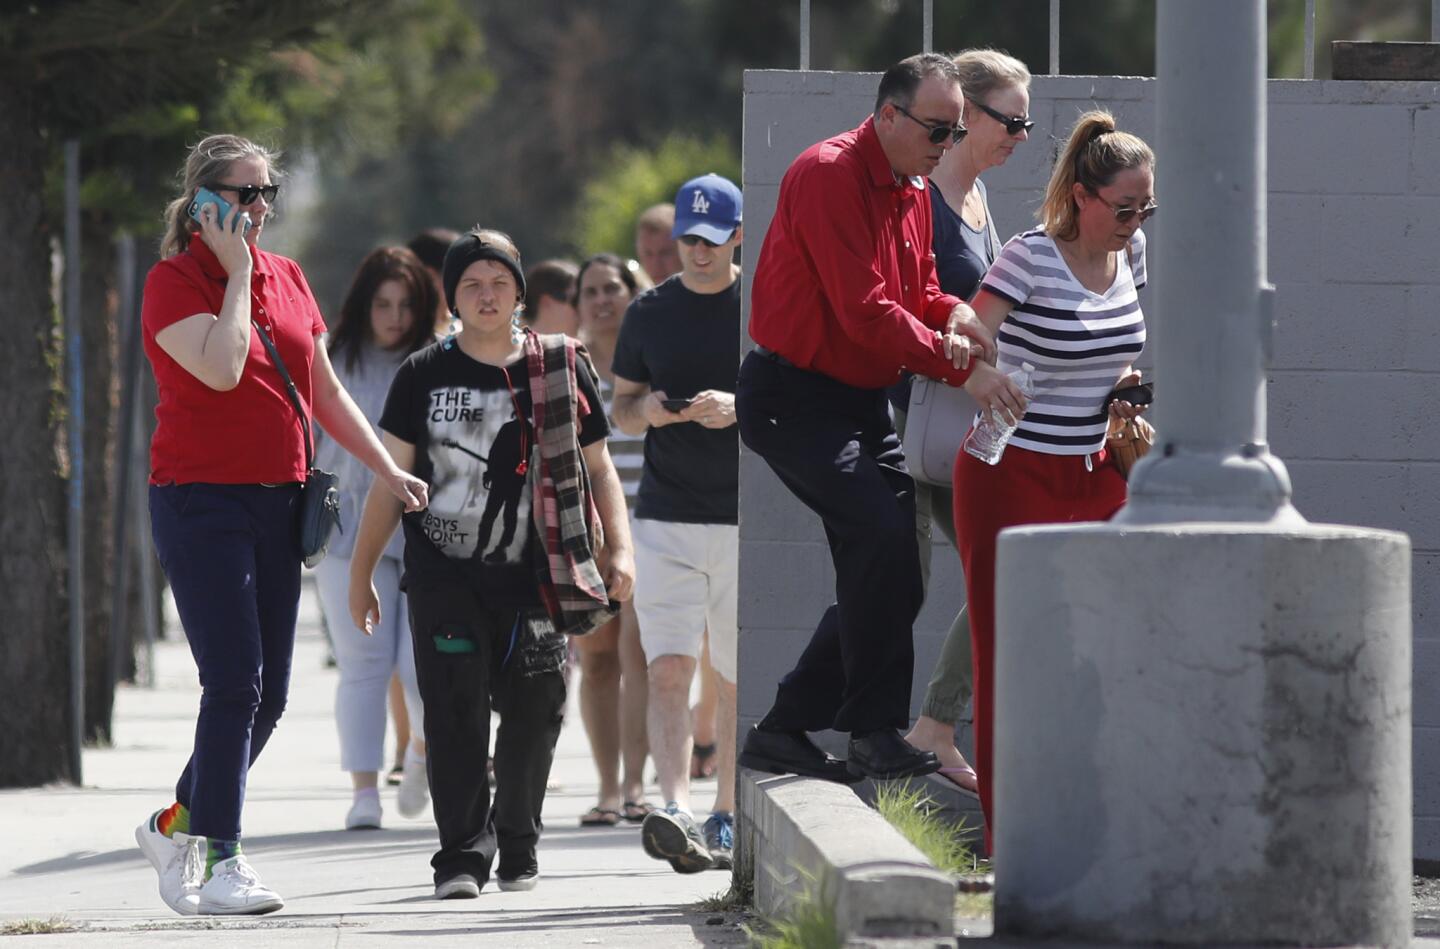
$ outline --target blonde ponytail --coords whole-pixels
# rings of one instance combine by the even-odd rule
[[[1046,190],[1044,200],[1037,214],[1047,235],[1056,240],[1073,240],[1078,232],[1077,216],[1078,208],[1073,197],[1073,185],[1078,183],[1093,191],[1109,184],[1120,171],[1143,166],[1153,168],[1155,161],[1154,153],[1145,142],[1133,134],[1117,130],[1114,116],[1104,109],[1084,112],[1078,119],[1054,168]]]

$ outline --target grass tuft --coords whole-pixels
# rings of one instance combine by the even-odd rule
[[[6,936],[15,935],[30,935],[62,933],[75,931],[77,927],[63,916],[53,916],[47,919],[29,918],[8,921],[0,925],[0,935]]]
[[[760,932],[748,926],[744,927],[754,949],[841,949],[840,935],[833,912],[811,893],[795,903],[785,918],[764,920],[766,931]]]
[[[749,909],[753,902],[753,887],[749,885],[741,885],[733,879],[730,887],[701,900],[696,905],[701,912],[716,913],[736,912]]]
[[[912,786],[907,780],[879,783],[875,797],[876,810],[939,869],[952,874],[972,873],[981,868],[969,844],[971,830],[962,823],[953,823],[944,817],[937,803],[924,788]]]

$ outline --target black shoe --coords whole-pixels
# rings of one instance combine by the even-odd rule
[[[860,735],[852,735],[849,745],[847,767],[854,776],[878,779],[892,779],[921,776],[936,772],[940,766],[938,758],[933,752],[917,750],[906,742],[895,729],[886,728]]]
[[[537,887],[540,876],[536,856],[533,849],[528,854],[513,859],[507,854],[502,854],[496,872],[498,887],[501,891],[527,891]]]
[[[704,837],[692,818],[682,811],[668,809],[653,811],[645,817],[641,827],[642,846],[647,854],[656,859],[667,860],[675,871],[684,874],[698,873],[713,867],[715,862],[706,846]]]
[[[816,746],[804,732],[788,732],[764,730],[752,726],[738,760],[740,767],[777,774],[793,774],[843,783],[854,783],[861,779],[850,774],[844,761],[833,757]]]

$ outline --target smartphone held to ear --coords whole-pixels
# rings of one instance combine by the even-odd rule
[[[198,223],[201,221],[201,212],[206,205],[212,204],[216,206],[215,217],[215,222],[222,227],[231,210],[231,204],[212,191],[207,188],[201,187],[188,207],[188,215]],[[242,213],[236,217],[235,226],[240,228],[242,234],[248,232],[252,224],[247,211]]]

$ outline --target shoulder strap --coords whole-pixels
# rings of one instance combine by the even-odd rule
[[[311,431],[308,418],[299,398],[297,389],[275,345],[268,334],[253,318],[252,325],[260,337],[285,384],[288,396],[299,417],[305,438],[306,466],[307,473],[313,466],[313,449]]]

